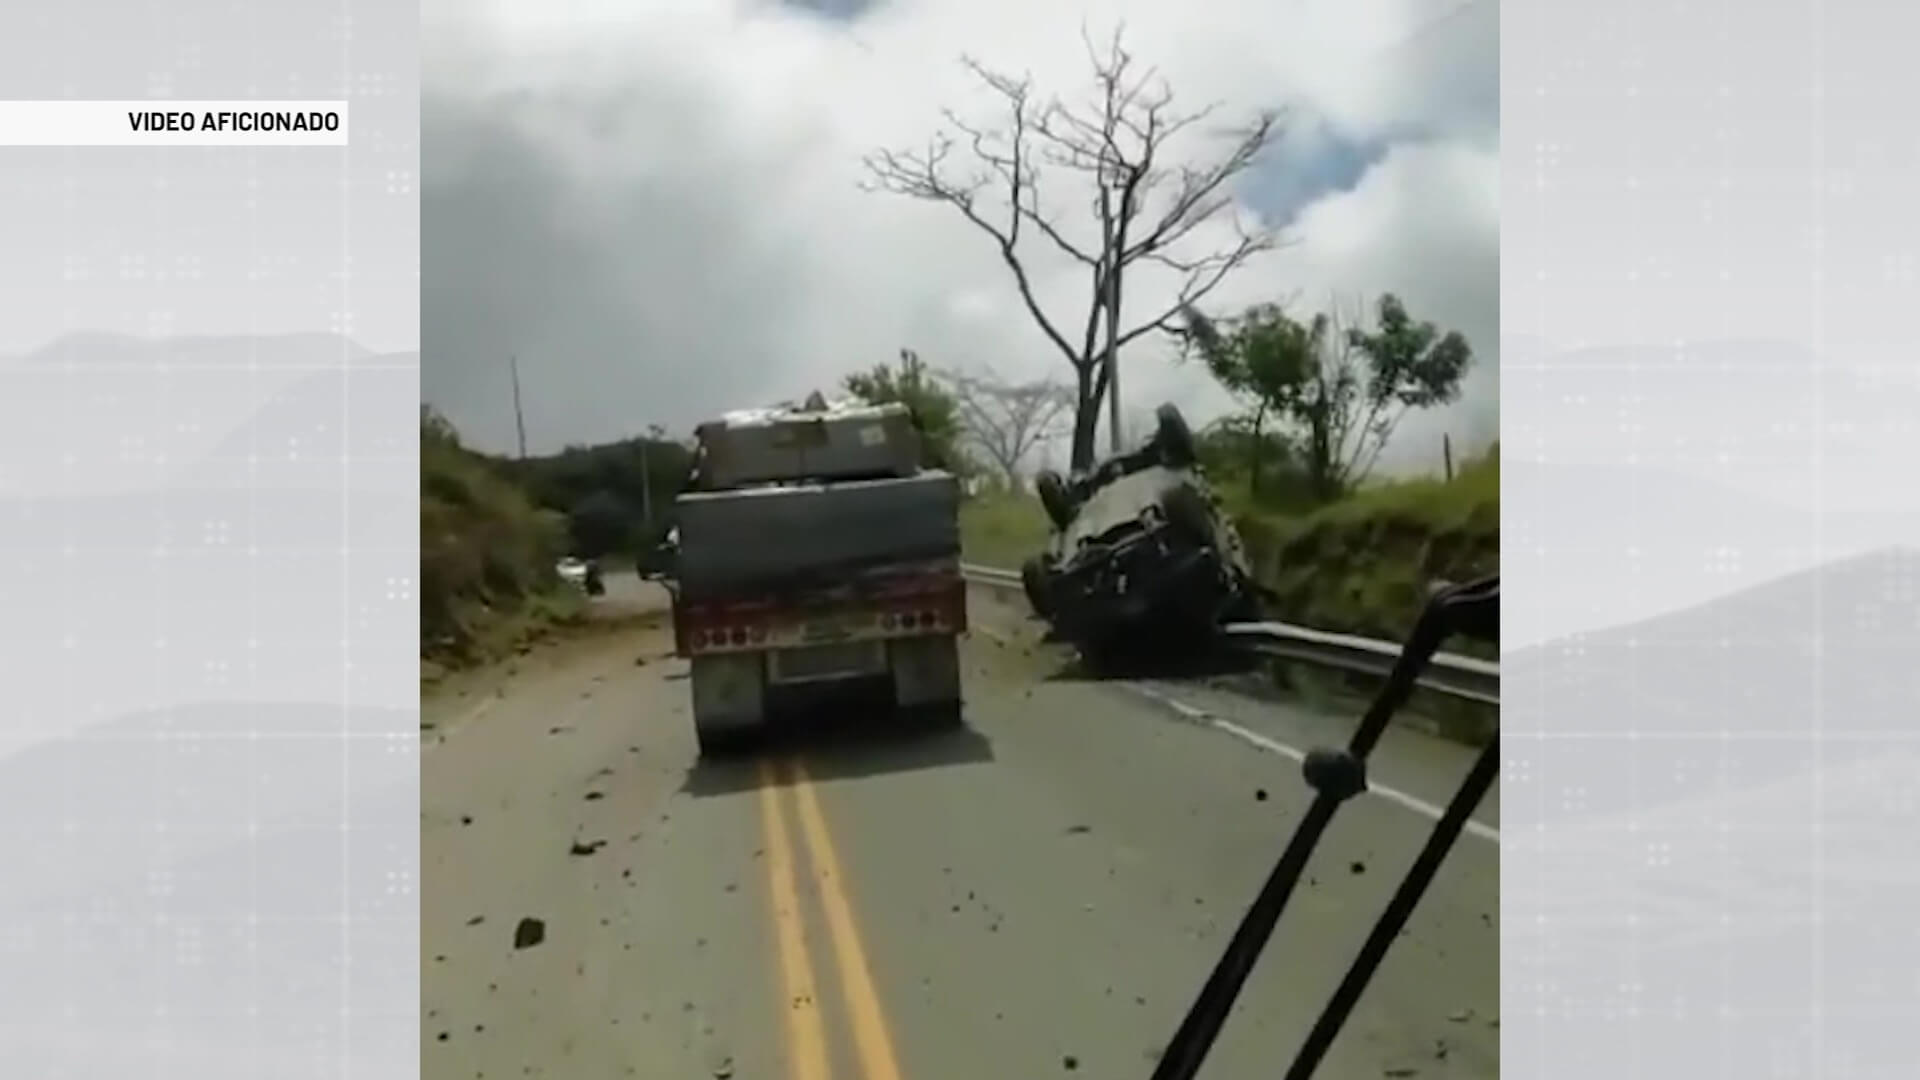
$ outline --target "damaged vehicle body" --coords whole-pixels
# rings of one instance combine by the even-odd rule
[[[1132,655],[1166,654],[1210,643],[1221,623],[1259,618],[1258,596],[1241,542],[1198,469],[1191,431],[1176,408],[1165,404],[1157,411],[1155,434],[1135,451],[1110,458],[1072,479],[1044,471],[1035,484],[1053,530],[1046,549],[1028,560],[1021,569],[1022,584],[1034,613],[1049,624],[1055,636],[1095,663]]]

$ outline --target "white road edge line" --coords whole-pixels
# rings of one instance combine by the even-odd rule
[[[1305,752],[1190,705],[1152,687],[1137,683],[1123,682],[1113,684],[1150,700],[1194,724],[1214,728],[1257,748],[1289,758],[1297,762],[1304,761]],[[1431,820],[1438,821],[1444,814],[1444,808],[1404,792],[1369,781],[1368,792],[1409,809]],[[1466,833],[1497,845],[1500,841],[1499,829],[1470,818],[1463,827]],[[984,626],[972,625],[969,630],[1003,645],[1012,645],[1011,637]]]
[[[1187,721],[1221,731],[1257,748],[1289,758],[1297,762],[1305,760],[1304,751],[1187,704],[1153,687],[1137,683],[1126,682],[1115,684],[1165,707]],[[1444,816],[1444,808],[1404,792],[1370,781],[1367,789],[1369,793],[1391,801],[1435,821]],[[1470,819],[1465,823],[1464,832],[1498,845],[1500,839],[1498,829]]]

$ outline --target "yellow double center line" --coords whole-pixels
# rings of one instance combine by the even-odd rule
[[[771,762],[762,761],[760,787],[769,879],[787,1017],[787,1036],[794,1080],[833,1080],[814,973],[807,947],[796,865],[780,793],[790,789],[830,937],[852,1031],[855,1053],[865,1080],[900,1080],[900,1070],[843,882],[840,864],[812,781],[801,763],[792,761],[790,785]]]

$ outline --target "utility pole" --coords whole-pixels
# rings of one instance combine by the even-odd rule
[[[652,435],[651,431],[640,440],[640,463],[641,467],[643,528],[650,538],[653,520],[651,473],[649,454]]]
[[[642,494],[644,527],[651,539],[653,526],[653,496],[650,457],[651,444],[656,441],[665,441],[667,432],[664,427],[658,424],[649,424],[641,441]]]
[[[517,355],[510,358],[510,371],[512,382],[514,407],[518,440],[519,459],[524,460],[527,455],[526,438],[520,388],[517,367]]]

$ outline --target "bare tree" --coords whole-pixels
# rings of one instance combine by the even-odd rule
[[[1064,384],[1050,378],[1015,384],[986,369],[982,374],[949,371],[945,376],[959,403],[962,425],[968,438],[1004,476],[1010,490],[1021,489],[1020,467],[1033,450],[1057,435],[1059,424],[1075,401],[1073,390]]]
[[[1170,160],[1169,141],[1211,117],[1216,106],[1176,112],[1171,91],[1152,68],[1141,71],[1122,44],[1123,26],[1103,49],[1082,31],[1095,78],[1092,100],[1078,105],[1038,101],[1030,77],[1014,78],[967,57],[962,62],[1005,103],[1001,127],[980,127],[945,109],[946,127],[921,151],[881,150],[867,156],[868,188],[949,205],[993,240],[1029,313],[1049,340],[1073,366],[1076,378],[1071,467],[1078,469],[1092,464],[1101,403],[1111,401],[1110,433],[1119,449],[1117,359],[1120,349],[1149,332],[1174,330],[1178,313],[1198,302],[1252,257],[1275,246],[1277,235],[1263,224],[1244,221],[1235,210],[1230,181],[1254,164],[1279,130],[1280,113],[1264,110],[1243,124],[1214,132],[1219,146],[1210,158],[1185,164]],[[1089,275],[1088,302],[1078,340],[1038,300],[1023,241],[1038,235],[1054,252],[1085,267]],[[1123,330],[1123,285],[1142,262],[1173,271],[1180,279],[1177,298],[1166,308]],[[1041,199],[1042,165],[1092,186],[1093,241],[1081,241]],[[1196,251],[1188,243],[1203,224],[1230,218],[1236,235],[1232,244]],[[973,159],[969,166],[952,160],[963,143]]]

